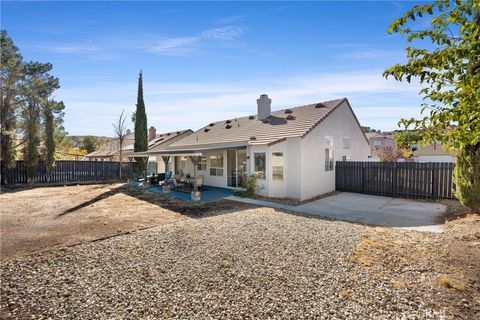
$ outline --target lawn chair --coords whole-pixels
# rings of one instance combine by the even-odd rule
[[[172,179],[173,187],[174,190],[184,190],[186,188],[186,184],[178,181],[180,180],[176,177],[178,176],[174,176]]]

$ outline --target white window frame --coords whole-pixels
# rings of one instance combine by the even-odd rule
[[[209,172],[210,176],[223,176],[224,166],[224,157],[223,153],[217,153],[209,156],[210,168]],[[212,160],[218,160],[214,158],[217,157],[221,160],[221,166],[213,165],[212,164]]]
[[[272,181],[283,181],[284,177],[284,157],[283,152],[272,152]],[[281,168],[281,176],[277,177],[276,177],[275,173],[275,169]],[[280,162],[281,160],[281,163],[277,163],[277,161]]]
[[[265,180],[266,178],[266,166],[267,168],[266,159],[266,153],[264,152],[254,152],[253,158],[254,164],[253,163],[254,175],[260,180]],[[256,159],[257,155],[263,155],[264,161],[264,165],[263,170],[257,170],[257,166]]]

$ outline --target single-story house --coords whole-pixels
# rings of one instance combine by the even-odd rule
[[[242,188],[246,177],[252,175],[257,177],[258,194],[270,197],[285,197],[303,200],[333,191],[335,187],[335,160],[368,160],[369,144],[351,107],[349,101],[345,98],[271,112],[271,99],[263,93],[257,101],[257,112],[253,115],[213,122],[184,138],[158,150],[138,153],[144,156],[163,156],[168,165],[168,169],[179,175],[203,175],[205,185],[229,188]]]
[[[414,151],[413,157],[415,162],[449,162],[453,163],[455,160],[455,155],[451,152],[447,151],[445,147],[439,142],[435,142],[422,147],[421,147]]]

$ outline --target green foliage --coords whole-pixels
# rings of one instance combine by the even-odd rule
[[[143,96],[143,85],[142,72],[140,72],[139,77],[138,84],[138,88],[137,101],[135,115],[135,121],[134,136],[135,134],[134,150],[135,152],[144,151],[148,150],[147,118],[146,114],[144,101]],[[143,173],[146,169],[146,164],[143,158],[136,157],[137,164],[137,168],[139,173]]]
[[[396,133],[394,136],[396,147],[402,152],[404,157],[408,158],[413,156],[412,145],[419,145],[423,139],[421,131],[417,130],[404,130],[404,131]]]
[[[55,141],[59,132],[64,132],[63,125],[63,112],[64,106],[62,102],[57,102],[49,99],[53,92],[59,88],[59,79],[49,74],[52,68],[51,64],[47,63],[31,62],[25,63],[17,48],[8,36],[6,31],[2,29],[1,34],[1,116],[1,137],[2,171],[2,183],[6,183],[9,170],[15,166],[16,146],[22,145],[27,169],[27,174],[29,181],[33,179],[40,154],[40,150],[43,146],[45,160],[47,161],[47,170],[51,171],[54,163]]]
[[[83,145],[81,149],[86,151],[87,154],[94,152],[98,147],[98,145],[96,137],[91,136],[87,136],[83,138]]]
[[[59,102],[52,100],[48,100],[45,105],[43,109],[44,127],[44,145],[45,143],[44,154],[45,161],[46,163],[47,175],[50,175],[53,171],[55,163],[55,159],[56,143],[55,136],[56,128],[58,124],[55,121],[55,115],[62,113],[64,106],[63,102]]]
[[[16,153],[15,146],[17,123],[17,117],[20,111],[22,101],[21,92],[24,67],[23,63],[23,59],[14,43],[8,36],[6,30],[1,30],[0,37],[1,50],[0,75],[0,84],[1,88],[0,93],[0,153],[2,156],[1,181],[2,184],[6,183],[11,170],[15,167],[15,161]]]
[[[406,35],[408,42],[417,44],[421,40],[428,39],[435,48],[429,49],[410,46],[406,47],[407,61],[404,65],[397,64],[384,72],[385,78],[390,76],[399,81],[418,81],[422,86],[420,93],[423,97],[422,111],[423,119],[402,119],[399,124],[421,130],[425,142],[439,141],[449,149],[457,152],[457,163],[460,167],[474,164],[477,160],[462,159],[463,156],[479,156],[471,149],[476,150],[480,144],[480,58],[480,2],[476,0],[440,0],[426,5],[415,6],[402,17],[396,20],[390,25],[388,32]],[[462,181],[470,178],[461,175],[475,168],[455,170],[455,180],[458,194],[463,194],[460,200],[465,204],[469,202],[471,208],[479,206],[466,199],[470,193],[459,190],[465,185]],[[430,27],[424,30],[414,30],[409,25],[412,21],[425,16],[431,16]],[[478,190],[476,185],[468,188]],[[472,180],[473,184],[479,180]]]
[[[252,176],[247,177],[245,181],[244,180],[245,188],[245,192],[244,190],[241,194],[242,197],[252,197],[256,195],[257,191],[256,179],[257,179],[255,175],[250,175]]]
[[[477,145],[461,148],[457,158],[456,165],[454,171],[455,177],[457,177],[455,181],[456,185],[455,196],[459,199],[461,203],[470,208],[474,212],[480,213],[480,144]]]
[[[41,125],[41,112],[48,117],[52,116],[51,122],[49,124],[52,128],[48,128],[49,133],[53,139],[53,110],[49,110],[51,105],[47,99],[54,91],[60,87],[58,78],[54,77],[48,73],[52,70],[52,65],[48,63],[30,62],[25,65],[25,70],[24,79],[25,83],[24,90],[24,95],[26,98],[26,107],[23,113],[23,121],[24,137],[26,141],[24,150],[25,164],[27,173],[27,177],[29,181],[33,180],[38,162],[39,154],[39,150],[41,139],[40,135]],[[50,140],[47,148],[53,148],[53,149],[46,152],[54,154],[54,143]],[[53,160],[53,155],[49,154],[48,157]],[[50,165],[50,170],[53,165],[53,161]]]
[[[362,132],[364,133],[377,132],[378,130],[371,128],[372,127],[361,126]]]

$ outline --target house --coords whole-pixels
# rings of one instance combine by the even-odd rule
[[[157,134],[155,129],[152,125],[148,132],[148,152],[156,152],[157,150],[161,150],[170,145],[190,135],[194,132],[190,129],[176,131]],[[158,157],[153,155],[148,157],[147,170],[151,172],[165,172],[166,166],[169,166],[167,161],[166,165],[159,155]],[[135,157],[134,149],[134,145],[132,144],[124,147],[124,156],[131,159]]]
[[[379,154],[382,150],[386,148],[390,148],[394,149],[395,147],[395,140],[393,135],[379,132],[370,132],[365,134],[368,140],[370,147],[370,154],[371,158],[377,159],[379,158]]]
[[[453,163],[455,159],[455,155],[451,152],[447,151],[445,147],[439,142],[435,142],[435,143],[424,146],[414,151],[413,157],[415,162],[449,162]]]
[[[193,133],[191,129],[157,134],[156,128],[152,126],[148,131],[148,150],[155,150],[159,148],[162,148]],[[118,138],[110,140],[104,149],[95,151],[84,156],[87,160],[100,161],[119,161],[119,151],[120,147]],[[122,150],[123,150],[122,155],[124,161],[133,161],[134,143],[135,139],[134,134],[135,133],[128,129],[124,139]],[[148,170],[152,172],[164,172],[164,166],[163,161],[157,161],[156,157],[149,157]]]
[[[259,195],[271,197],[286,197],[302,200],[333,191],[335,187],[335,160],[367,160],[369,153],[369,144],[349,103],[346,98],[271,112],[271,99],[263,93],[257,101],[257,113],[253,115],[213,122],[186,137],[163,148],[142,153],[141,155],[163,156],[169,164],[168,168],[178,175],[204,175],[204,185],[231,188],[243,188],[246,176],[256,175]]]

